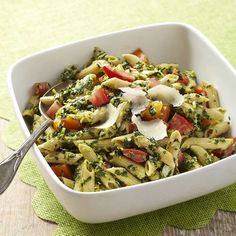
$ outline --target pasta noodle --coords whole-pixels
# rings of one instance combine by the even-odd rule
[[[113,167],[107,170],[109,171],[109,172],[113,174],[116,178],[128,186],[135,185],[141,183],[140,181],[128,172],[125,168],[119,167]]]

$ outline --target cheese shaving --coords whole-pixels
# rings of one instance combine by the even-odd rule
[[[120,110],[111,104],[109,103],[110,104],[106,105],[107,111],[108,116],[105,122],[99,125],[95,126],[94,127],[94,128],[103,129],[108,128],[115,124],[116,121],[119,115]]]
[[[143,121],[138,117],[134,115],[132,117],[132,122],[136,124],[138,131],[145,136],[149,138],[153,138],[156,140],[160,140],[167,136],[167,127],[165,123],[160,119],[156,119],[151,121]]]
[[[165,85],[160,84],[148,90],[148,95],[151,99],[155,100],[159,100],[163,102],[164,103],[171,104],[176,107],[180,106],[183,102],[184,100],[184,96],[180,94],[178,90],[175,89]]]
[[[137,114],[143,111],[148,104],[150,100],[146,98],[146,92],[145,92],[139,88],[136,88],[124,87],[119,89],[123,92],[123,97],[127,100],[131,102],[132,102],[131,110],[132,114]]]

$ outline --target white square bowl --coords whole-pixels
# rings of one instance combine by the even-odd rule
[[[236,74],[233,68],[211,43],[198,31],[189,25],[177,23],[166,23],[141,27],[112,33],[67,44],[38,53],[20,60],[11,67],[8,74],[8,83],[16,114],[24,133],[28,138],[30,134],[23,118],[22,113],[30,96],[32,85],[36,82],[47,81],[51,83],[55,82],[63,68],[69,64],[78,64],[82,65],[88,61],[95,45],[101,48],[110,54],[119,56],[123,53],[127,53],[139,47],[148,55],[152,63],[178,63],[182,69],[194,69],[197,73],[199,82],[203,79],[210,81],[219,89],[221,104],[226,107],[231,117],[232,125],[232,135],[236,137],[236,106],[234,102],[236,98]],[[204,195],[236,182],[236,154],[230,157],[205,167],[163,179],[129,187],[94,193],[76,192],[66,187],[55,175],[35,144],[33,148],[37,164],[47,184],[58,200],[69,213],[80,221],[91,223],[101,223],[120,219],[159,209]]]

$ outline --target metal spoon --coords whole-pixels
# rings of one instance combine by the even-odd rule
[[[40,100],[39,107],[39,108],[41,115],[43,115],[46,119],[26,140],[17,150],[4,160],[0,163],[0,194],[2,194],[8,187],[12,181],[24,157],[28,151],[38,138],[53,122],[54,121],[47,116],[45,107]],[[51,94],[53,89],[57,91],[59,91],[64,88],[68,86],[68,82],[63,82],[54,86],[43,95],[47,96]]]

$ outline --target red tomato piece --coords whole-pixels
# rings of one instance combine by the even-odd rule
[[[35,83],[33,86],[33,90],[35,95],[42,96],[50,89],[50,86],[48,82],[43,82],[41,83]]]
[[[150,78],[148,81],[148,86],[151,88],[156,86],[160,84],[160,81],[154,78]]]
[[[219,158],[223,156],[222,151],[223,150],[217,149],[216,149],[212,151],[212,154],[217,157]]]
[[[149,59],[148,58],[140,48],[138,48],[133,52],[131,53],[133,54],[140,58],[143,62],[148,64],[149,63]]]
[[[54,119],[56,113],[62,106],[58,101],[54,101],[54,102],[49,108],[46,113],[51,119]]]
[[[124,156],[134,161],[134,162],[141,163],[145,162],[147,158],[147,156],[148,154],[144,151],[138,149],[126,148],[127,149],[123,149],[122,152]]]
[[[224,156],[227,156],[225,157],[232,155],[235,151],[235,144],[233,144],[228,147],[228,148],[224,150]]]
[[[130,82],[132,82],[136,79],[135,78],[132,74],[122,71],[115,71],[111,69],[111,68],[107,66],[103,66],[103,70],[108,77],[111,78],[115,77],[122,80]]]
[[[204,118],[203,119],[202,117],[201,122],[204,127],[208,127],[208,126],[216,124],[217,123],[213,120],[208,119]]]
[[[195,89],[195,93],[199,94],[200,95],[206,96],[206,92],[201,86],[197,86]]]
[[[176,81],[185,85],[188,85],[189,81],[189,79],[186,75],[182,74],[181,78]]]
[[[178,166],[181,167],[184,163],[185,158],[183,153],[180,151],[179,152],[177,157],[178,161]]]
[[[90,98],[90,102],[95,106],[98,107],[108,104],[110,100],[109,96],[105,89],[101,88],[100,88],[96,90],[92,93],[92,94]]]
[[[131,133],[137,130],[137,127],[135,123],[131,122],[130,122],[128,126],[128,132]]]
[[[169,122],[168,124],[168,128],[176,130],[178,130],[181,134],[185,135],[190,133],[194,128],[193,124],[184,117],[180,115],[177,113],[175,113],[175,114]]]
[[[171,109],[169,105],[163,105],[159,118],[166,122],[168,122],[168,121],[170,114]]]
[[[59,177],[62,176],[69,179],[73,179],[73,174],[69,165],[67,164],[54,164],[56,165],[52,165],[51,168],[55,174]]]
[[[212,154],[219,158],[226,157],[227,157],[233,154],[235,150],[235,144],[230,145],[227,149],[224,150],[216,149],[212,151]]]

